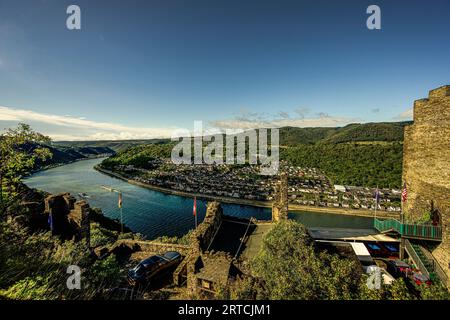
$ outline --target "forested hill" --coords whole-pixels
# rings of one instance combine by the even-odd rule
[[[341,143],[350,142],[373,141],[387,141],[392,142],[394,141],[403,142],[403,129],[405,125],[411,124],[411,122],[382,122],[380,123],[350,124],[343,127],[317,127],[307,128],[285,127],[280,129],[280,144],[290,146],[300,144],[327,143]]]
[[[52,166],[58,164],[64,164],[72,162],[79,160],[91,158],[95,157],[115,155],[115,151],[108,147],[74,147],[49,145],[27,144],[26,146],[22,146],[31,152],[38,147],[44,147],[50,150],[52,157],[44,162],[37,160],[35,166],[35,170],[41,169],[44,167]]]
[[[77,149],[78,148],[98,148],[102,147],[107,148],[116,152],[123,151],[131,147],[146,144],[152,144],[165,143],[170,141],[170,139],[143,139],[139,140],[110,140],[88,141],[57,141],[52,143],[56,147],[68,147]]]

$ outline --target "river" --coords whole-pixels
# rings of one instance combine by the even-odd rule
[[[192,212],[193,204],[193,199],[163,193],[134,185],[98,172],[93,167],[104,159],[90,159],[76,162],[62,166],[39,172],[25,179],[25,183],[30,187],[40,189],[54,194],[64,192],[69,192],[79,199],[78,193],[85,193],[89,196],[88,201],[92,207],[100,207],[105,215],[112,218],[120,218],[120,212],[118,206],[118,194],[102,189],[100,185],[106,185],[122,191],[123,195],[123,216],[124,224],[131,228],[134,232],[138,232],[144,235],[149,239],[165,235],[170,236],[181,236],[196,226]],[[372,222],[371,218],[322,213],[297,211],[289,213],[289,217],[311,227],[372,228]],[[263,219],[271,219],[271,209],[244,205],[228,204],[223,204],[224,214],[241,217]],[[206,202],[197,200],[198,222],[203,220],[206,210]]]

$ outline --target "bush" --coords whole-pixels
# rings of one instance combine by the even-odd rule
[[[95,248],[96,247],[114,243],[118,238],[118,233],[104,228],[102,227],[97,223],[92,223],[91,226],[91,246]]]

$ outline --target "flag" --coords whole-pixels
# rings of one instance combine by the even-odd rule
[[[122,193],[119,193],[118,200],[118,207],[121,208],[122,208]]]
[[[378,186],[375,192],[374,197],[376,204],[377,206],[380,200],[381,194],[378,188]]]
[[[196,197],[194,197],[193,210],[193,214],[195,217],[197,212],[196,208],[197,210],[196,201]]]
[[[53,220],[51,212],[48,217],[48,223],[51,231],[53,231]]]
[[[405,202],[406,202],[407,198],[407,189],[406,182],[405,182],[403,187],[402,196],[402,201]]]

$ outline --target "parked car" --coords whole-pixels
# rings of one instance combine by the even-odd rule
[[[382,255],[382,248],[377,244],[371,243],[367,243],[366,246],[371,256],[378,256]]]
[[[148,283],[152,278],[166,270],[176,266],[181,262],[182,258],[181,254],[177,252],[173,251],[169,251],[162,255],[155,255],[141,261],[133,268],[128,271],[128,279],[129,283],[133,285],[138,284]]]
[[[411,271],[411,266],[403,261],[398,259],[394,259],[396,260],[388,260],[387,263],[387,268],[388,272],[396,277],[407,277],[408,275]]]
[[[382,247],[383,250],[386,255],[390,258],[397,258],[399,253],[399,250],[397,246],[393,244],[383,244]]]

